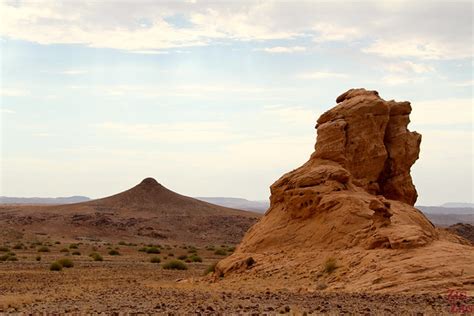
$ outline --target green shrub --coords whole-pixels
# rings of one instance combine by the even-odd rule
[[[146,253],[151,254],[159,254],[162,252],[156,247],[150,247],[146,249]]]
[[[76,244],[70,244],[69,248],[72,249],[78,249],[78,245]]]
[[[50,266],[50,270],[53,271],[61,271],[62,269],[62,265],[58,262],[53,262]]]
[[[162,260],[158,257],[156,256],[152,256],[154,257],[151,257],[150,262],[153,263],[160,263],[161,261]]]
[[[177,260],[173,260],[168,262],[163,265],[163,269],[176,270],[187,270],[187,266],[183,261]]]
[[[67,258],[62,258],[57,261],[62,267],[67,268],[72,268],[74,265],[73,261]]]
[[[250,257],[245,260],[247,267],[250,267],[254,265],[255,263],[255,259],[254,261],[253,257]]]
[[[7,253],[1,256],[0,257],[0,261],[18,261],[18,260],[15,253],[11,252],[7,252]]]
[[[123,241],[119,241],[118,244],[119,245],[125,245],[126,247],[127,243]]]
[[[336,259],[331,257],[327,259],[324,265],[324,271],[329,274],[330,274],[337,269],[337,266]]]
[[[217,264],[217,262],[214,263],[206,268],[205,273],[204,271],[204,275],[208,275],[207,274],[215,272],[215,268]]]
[[[228,250],[230,252],[234,252],[235,251],[235,247],[229,247]]]
[[[95,261],[103,261],[103,257],[99,254],[94,252],[95,253],[92,253],[88,256],[90,257]]]
[[[17,250],[25,248],[23,247],[25,246],[21,243],[19,243],[17,244],[11,248]]]
[[[59,251],[62,253],[67,253],[70,251],[66,248],[64,248]]]
[[[192,261],[190,262],[201,262],[203,261],[201,257],[197,255],[193,255],[188,258]]]
[[[149,247],[142,247],[137,250],[140,252],[146,252],[148,248]]]
[[[82,253],[78,251],[74,251],[73,250],[72,255],[80,256],[81,254]]]
[[[215,250],[214,254],[217,255],[225,256],[227,255],[227,251],[226,250],[221,248],[222,249],[219,249]]]
[[[120,255],[119,251],[118,251],[114,249],[111,250],[107,253],[112,256],[118,256]]]
[[[0,246],[0,252],[8,252],[10,249],[8,247],[4,246]]]
[[[46,246],[42,246],[36,251],[41,252],[48,252],[51,250]]]
[[[187,255],[181,255],[177,258],[180,260],[186,260],[188,258]]]

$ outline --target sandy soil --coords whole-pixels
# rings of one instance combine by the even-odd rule
[[[437,315],[450,314],[451,308],[472,308],[474,299],[457,292],[450,296],[446,293],[432,294],[396,294],[338,293],[325,290],[311,289],[277,288],[237,284],[202,276],[208,267],[223,257],[215,254],[215,250],[202,248],[196,250],[204,262],[188,263],[188,271],[166,270],[161,267],[163,263],[182,255],[190,255],[191,247],[180,245],[161,247],[161,254],[149,254],[138,251],[144,245],[126,245],[89,243],[79,244],[77,249],[70,249],[70,243],[61,242],[61,244],[49,243],[49,252],[38,252],[41,246],[22,241],[27,249],[12,249],[14,244],[0,243],[16,254],[17,261],[0,262],[0,313],[30,312],[63,313],[111,313],[115,312],[152,313],[189,313],[212,314],[230,313],[251,314],[335,314],[385,315],[390,314]],[[57,272],[48,270],[53,261],[65,257],[73,259],[74,267]],[[93,261],[88,255],[95,250],[103,256],[104,261]],[[150,263],[150,257],[156,256],[161,257],[162,263]],[[109,250],[118,248],[121,255],[117,256],[108,255]],[[82,255],[72,255],[72,251],[79,251]],[[65,248],[69,249],[69,254],[60,250]],[[221,245],[215,245],[213,249],[220,249]],[[37,261],[37,256],[41,256],[41,261]],[[0,256],[8,252],[2,251]]]

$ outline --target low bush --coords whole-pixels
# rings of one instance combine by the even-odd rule
[[[118,256],[120,255],[119,251],[118,251],[114,249],[111,250],[107,253],[112,256]]]
[[[64,248],[59,251],[62,253],[67,253],[70,251],[66,248]]]
[[[145,251],[146,253],[151,254],[159,254],[161,253],[160,249],[159,249],[156,247],[148,247]]]
[[[15,253],[9,252],[1,256],[0,257],[0,261],[18,261],[18,260]]]
[[[50,249],[46,246],[42,246],[36,251],[41,252],[50,252]]]
[[[4,246],[0,246],[0,252],[8,252],[10,249],[8,247]]]
[[[206,268],[205,273],[204,271],[204,275],[208,275],[207,274],[215,272],[215,268],[217,264],[217,262],[214,263]]]
[[[72,268],[74,265],[73,261],[71,259],[65,258],[61,258],[63,259],[60,259],[56,262],[59,263],[62,267],[67,268]]]
[[[255,263],[255,259],[254,261],[253,257],[250,257],[245,260],[247,267],[250,267],[254,265]]]
[[[163,269],[174,270],[187,270],[187,266],[183,261],[177,260],[173,260],[168,262],[163,265]]]
[[[76,244],[70,244],[69,248],[72,249],[78,249],[78,245]]]
[[[53,271],[61,271],[62,269],[62,265],[58,262],[53,262],[50,266],[50,270]]]
[[[160,263],[161,261],[162,260],[158,257],[156,256],[152,256],[154,257],[151,257],[150,262],[153,263]]]
[[[177,258],[180,260],[184,260],[188,259],[187,255],[181,255]]]
[[[201,262],[203,261],[201,257],[197,255],[193,255],[188,258],[188,260],[189,258],[191,262]]]
[[[24,245],[21,243],[19,243],[15,245],[12,247],[12,249],[19,250],[24,248]]]
[[[41,261],[41,256],[36,256],[35,260],[36,258],[36,261]]]
[[[226,250],[221,248],[222,249],[219,249],[215,250],[214,254],[217,255],[225,256],[227,255],[227,251]]]
[[[73,250],[72,255],[80,256],[81,254],[82,253],[78,251],[74,251]]]
[[[103,257],[98,253],[94,253],[96,252],[92,253],[88,256],[90,257],[95,261],[103,261]]]
[[[324,265],[324,272],[330,274],[337,269],[337,266],[336,259],[331,257],[327,259]]]

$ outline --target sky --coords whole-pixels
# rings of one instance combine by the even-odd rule
[[[83,195],[95,198],[109,195],[128,189],[146,177],[153,177],[170,189],[189,196],[222,196],[264,200],[269,198],[269,186],[282,175],[306,162],[313,150],[316,137],[315,123],[319,115],[334,106],[336,97],[350,88],[362,87],[377,91],[386,100],[411,101],[413,109],[409,128],[423,134],[420,157],[411,170],[419,194],[418,205],[437,205],[447,202],[474,202],[473,112],[473,2],[395,1],[360,2],[278,1],[69,1],[0,1],[0,140],[0,196],[40,197]]]

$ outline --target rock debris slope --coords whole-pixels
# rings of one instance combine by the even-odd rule
[[[437,229],[420,211],[413,207],[418,196],[410,174],[410,168],[418,158],[420,150],[421,135],[407,129],[411,107],[409,102],[384,101],[377,92],[363,89],[351,89],[337,98],[337,105],[317,119],[317,140],[314,153],[304,165],[284,175],[271,186],[271,206],[262,219],[250,229],[234,254],[218,264],[216,273],[229,279],[243,277],[261,277],[276,280],[291,280],[291,284],[312,287],[322,282],[326,286],[351,290],[367,289],[397,291],[418,289],[409,285],[420,277],[426,279],[425,285],[417,284],[424,290],[447,284],[473,288],[474,249],[463,239]],[[324,263],[329,257],[338,263],[334,273],[324,273]]]

